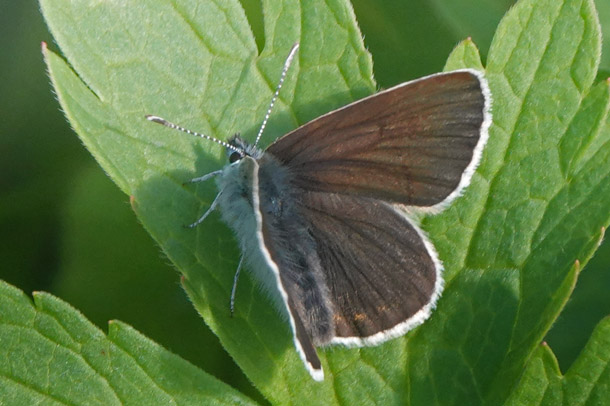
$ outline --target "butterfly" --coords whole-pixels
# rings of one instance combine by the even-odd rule
[[[298,49],[297,43],[285,61],[280,80],[256,139],[251,145],[237,134],[225,142],[184,128],[157,116],[145,116],[151,121],[219,143],[226,148],[229,162],[224,168],[191,180],[198,183],[215,177],[219,192],[209,209],[193,226],[200,224],[216,207],[220,207],[223,220],[234,230],[243,253],[234,280],[230,303],[233,310],[237,281],[244,259],[290,325],[296,349],[312,377],[319,381],[325,377],[316,347],[338,344],[353,346],[376,345],[404,334],[428,318],[442,291],[442,265],[433,245],[404,209],[439,212],[457,198],[469,183],[482,155],[491,121],[491,96],[487,82],[482,73],[468,69],[431,75],[384,90],[321,116],[279,138],[264,150],[257,146],[290,65]]]

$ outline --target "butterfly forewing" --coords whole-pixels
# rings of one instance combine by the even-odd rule
[[[381,92],[320,117],[277,140],[267,150],[289,167],[297,186],[306,190],[364,196],[396,203],[415,206],[432,206],[442,202],[458,189],[466,185],[462,178],[471,175],[485,140],[489,102],[484,78],[474,71],[457,71],[431,76],[403,84]]]

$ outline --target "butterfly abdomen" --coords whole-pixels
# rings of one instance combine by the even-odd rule
[[[291,298],[298,298],[288,305],[294,317],[299,319],[314,345],[322,345],[328,343],[334,335],[334,325],[332,321],[332,306],[329,300],[329,291],[318,253],[316,243],[306,222],[300,211],[301,190],[292,185],[290,169],[278,161],[268,152],[259,161],[259,187],[260,209],[263,221],[263,240],[277,242],[273,245],[265,244],[272,259],[281,271],[280,275],[283,287]]]

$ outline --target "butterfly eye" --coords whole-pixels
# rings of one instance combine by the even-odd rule
[[[241,159],[242,158],[242,154],[236,151],[232,153],[231,153],[229,157],[229,162],[232,163],[233,163]]]

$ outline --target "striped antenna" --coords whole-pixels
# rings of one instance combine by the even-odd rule
[[[285,61],[277,87],[268,108],[262,124],[260,128],[257,136],[255,141],[253,145],[256,146],[258,143],[262,135],[267,123],[275,103],[279,95],[279,93],[284,81],[288,70],[297,51],[299,47],[299,43],[293,44],[293,46],[288,56]]]
[[[152,115],[145,115],[148,120],[179,131],[215,142],[223,146],[228,149],[232,150],[240,154],[242,157],[246,155],[244,150],[228,143],[210,136],[193,131],[190,130],[168,121],[160,117]]]

